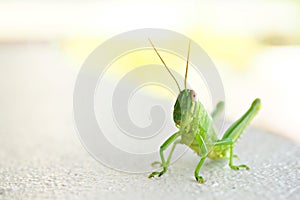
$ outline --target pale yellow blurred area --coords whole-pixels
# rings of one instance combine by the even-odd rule
[[[79,70],[81,65],[90,53],[103,42],[112,37],[123,32],[141,28],[158,28],[169,29],[183,34],[195,41],[206,51],[216,65],[223,80],[226,97],[226,115],[230,121],[235,120],[244,113],[254,99],[258,96],[262,101],[262,108],[260,113],[253,123],[257,127],[285,136],[296,142],[300,143],[299,109],[300,96],[299,91],[300,81],[299,77],[300,59],[300,1],[290,0],[216,1],[120,1],[79,1],[0,1],[0,42],[6,44],[22,42],[32,43],[51,42],[58,44],[60,50],[65,57],[72,62],[75,70]],[[134,66],[153,61],[154,53],[145,54],[144,51],[143,55],[131,54],[119,61],[128,71]],[[170,66],[177,70],[184,65],[184,60],[169,57],[163,53]],[[120,70],[115,72],[121,74],[125,72]]]

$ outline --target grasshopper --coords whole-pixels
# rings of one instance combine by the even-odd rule
[[[254,100],[251,106],[246,113],[229,127],[224,134],[222,138],[217,138],[217,130],[214,128],[213,123],[221,113],[224,107],[224,102],[219,102],[213,112],[209,114],[201,102],[197,100],[197,95],[193,89],[187,89],[186,85],[189,63],[190,47],[190,43],[189,41],[184,83],[185,89],[181,90],[177,81],[155,47],[149,38],[151,45],[165,67],[176,83],[179,90],[179,94],[174,106],[173,117],[176,126],[179,130],[167,139],[160,147],[160,152],[161,162],[155,162],[152,164],[160,164],[163,171],[153,172],[148,176],[151,178],[157,175],[159,177],[163,175],[167,170],[167,168],[170,163],[172,155],[177,144],[182,144],[186,145],[196,153],[201,158],[195,169],[194,174],[196,181],[200,183],[204,183],[204,178],[198,174],[207,157],[214,160],[221,159],[229,159],[229,167],[234,170],[238,170],[242,168],[247,170],[251,169],[246,164],[236,165],[233,164],[233,158],[238,156],[233,154],[233,149],[235,144],[248,125],[258,112],[261,106],[261,102],[258,98]],[[164,152],[173,142],[173,145],[166,161],[165,159]]]

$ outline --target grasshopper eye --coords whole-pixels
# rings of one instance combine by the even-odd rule
[[[190,90],[190,94],[192,101],[196,101],[197,95],[194,90]]]

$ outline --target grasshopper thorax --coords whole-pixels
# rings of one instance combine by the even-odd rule
[[[188,114],[191,113],[192,105],[195,100],[196,102],[197,96],[194,90],[186,89],[185,89],[181,91],[178,96],[174,106],[173,117],[174,123],[175,121],[176,126],[180,126],[182,119],[185,119]]]

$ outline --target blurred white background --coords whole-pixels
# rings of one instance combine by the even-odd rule
[[[10,97],[18,98],[19,106],[27,106],[30,102],[22,103],[22,85],[29,81],[33,82],[30,86],[35,86],[45,81],[58,87],[70,89],[75,80],[76,74],[87,55],[102,42],[117,34],[137,28],[163,28],[179,32],[198,42],[207,52],[215,63],[224,82],[227,103],[226,116],[232,121],[238,118],[248,107],[254,98],[260,97],[263,103],[261,112],[254,121],[254,125],[289,138],[300,144],[299,107],[300,97],[299,90],[300,82],[298,70],[300,66],[300,1],[288,0],[217,1],[166,1],[162,2],[157,0],[147,1],[94,1],[90,0],[62,1],[38,1],[30,0],[18,1],[14,0],[10,1],[1,0],[0,5],[0,39],[1,57],[0,64],[2,81],[1,94],[6,103],[1,106],[6,107],[5,112],[10,112],[15,105]],[[47,74],[51,69],[52,65],[47,66],[47,59],[54,59],[62,64],[57,66],[49,78]],[[27,61],[21,66],[12,68],[11,64],[15,60],[23,60]],[[34,120],[29,110],[20,110],[23,114]],[[17,121],[3,120],[13,126],[18,126]],[[72,93],[62,89],[61,93]],[[60,76],[54,74],[58,72],[63,72]],[[45,65],[49,68],[45,72]],[[64,78],[63,74],[69,78]]]

